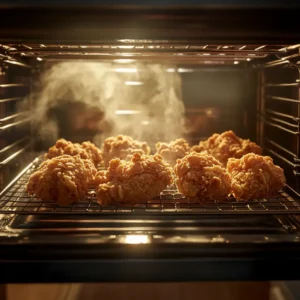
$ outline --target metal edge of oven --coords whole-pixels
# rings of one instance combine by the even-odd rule
[[[76,216],[55,216],[7,215],[2,219],[0,237],[1,269],[0,282],[73,282],[106,281],[114,282],[123,281],[183,281],[206,280],[279,280],[298,279],[299,275],[294,272],[300,264],[300,238],[296,222],[292,217],[282,216],[244,216],[234,217],[190,216],[180,219],[175,228],[173,218],[160,217],[159,214],[140,220],[135,216],[125,216],[121,218],[85,216],[79,220]]]
[[[38,6],[26,5],[0,5],[0,25],[2,29],[0,40],[10,42],[34,41],[43,43],[47,41],[79,43],[96,42],[100,39],[112,41],[126,39],[146,40],[150,39],[173,40],[183,39],[192,40],[200,40],[204,43],[213,43],[220,42],[231,43],[263,42],[264,44],[288,41],[294,43],[299,42],[299,24],[297,20],[300,8],[296,1],[290,6],[277,1],[277,5],[252,3],[242,6],[235,3],[231,5],[210,5],[204,2],[201,6],[189,5],[154,5],[150,6],[132,5],[85,5],[75,6],[59,5],[42,5]],[[282,22],[276,22],[285,16],[290,16]],[[254,15],[259,22],[253,22]]]
[[[230,222],[244,225],[231,227],[227,216],[216,216],[213,222],[218,223],[217,227],[212,224],[212,217],[188,215],[189,220],[183,219],[178,230],[158,214],[142,220],[137,220],[132,217],[126,216],[113,222],[109,220],[109,216],[100,224],[96,216],[87,216],[79,221],[76,217],[64,215],[58,217],[23,215],[4,215],[0,221],[0,282],[81,282],[104,281],[110,282],[125,281],[185,281],[208,280],[277,280],[300,279],[297,270],[300,265],[300,251],[298,224],[297,220],[291,216],[236,216],[230,218]],[[244,40],[269,42],[282,41],[299,41],[299,25],[295,17],[299,9],[291,9],[286,11],[290,17],[285,22],[275,23],[271,20],[281,19],[282,13],[276,9],[272,15],[266,10],[250,11],[236,10],[224,15],[224,10],[204,10],[197,16],[198,11],[184,10],[179,20],[174,12],[168,22],[173,33],[172,38],[186,36],[188,31],[179,29],[187,20],[194,26],[186,38],[195,39],[200,37],[206,40],[219,40],[240,42]],[[24,9],[1,9],[1,40],[60,40],[63,36],[74,42],[79,36],[85,41],[100,38],[98,36],[119,38],[125,31],[116,32],[111,27],[99,29],[100,21],[96,24],[97,30],[91,27],[91,35],[81,35],[87,27],[76,29],[71,34],[60,28],[55,28],[50,24],[58,24],[65,19],[65,11],[54,9],[52,14],[45,10]],[[167,10],[161,9],[135,14],[129,11],[116,11],[114,16],[122,18],[110,18],[119,25],[124,21],[135,25],[139,23],[146,28],[144,36],[149,39],[155,37],[162,38],[168,35],[171,31],[159,30],[165,21],[151,20],[154,15],[163,16]],[[67,14],[70,18],[65,29],[81,21],[88,27],[87,17],[90,12],[100,20],[97,9],[83,13],[76,10]],[[126,37],[141,38],[133,28],[126,33]],[[257,18],[261,21],[253,23],[253,16],[249,19],[251,12],[258,12]],[[158,24],[156,30],[150,27],[153,22]],[[217,28],[212,24],[218,15]],[[214,33],[211,38],[208,34],[211,28]],[[191,230],[191,221],[195,230]],[[265,27],[264,31],[257,30]],[[227,34],[234,28],[231,34]]]

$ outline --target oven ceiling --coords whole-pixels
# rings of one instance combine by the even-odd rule
[[[83,44],[88,43],[97,43],[104,40],[131,39],[166,40],[173,41],[178,40],[199,41],[203,44],[221,43],[234,44],[254,43],[261,44],[275,43],[280,44],[284,43],[291,44],[299,43],[300,38],[300,24],[299,20],[300,5],[292,7],[284,8],[275,8],[271,6],[260,8],[253,6],[244,9],[239,6],[226,5],[222,6],[178,6],[182,2],[174,2],[177,6],[166,7],[157,5],[151,8],[143,6],[91,6],[92,2],[85,2],[85,6],[69,5],[67,1],[61,1],[61,6],[56,5],[39,7],[18,5],[13,6],[0,3],[0,43],[7,43],[11,42],[66,43]],[[271,1],[280,5],[284,1]],[[34,4],[33,0],[28,4]]]
[[[263,0],[265,1],[257,0],[192,0],[151,0],[151,6],[176,6],[174,5],[187,6],[198,6],[202,5],[219,6],[227,6],[246,7],[244,6],[253,7],[283,7],[300,6],[299,0]],[[42,5],[40,0],[18,0],[14,1],[0,1],[0,5],[6,5],[11,7],[24,6],[63,6],[65,5],[70,6],[81,5],[79,6],[98,5],[129,5],[150,6],[147,2],[142,3],[140,0],[112,0],[108,1],[98,0],[60,0],[42,1]]]

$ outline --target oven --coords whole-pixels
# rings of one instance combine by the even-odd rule
[[[139,282],[231,280],[295,280],[300,278],[297,270],[300,266],[300,188],[299,181],[300,159],[300,103],[299,92],[300,44],[299,5],[294,1],[289,8],[279,1],[272,1],[266,6],[249,1],[242,6],[235,3],[210,5],[190,3],[174,5],[162,2],[151,6],[125,5],[97,5],[91,1],[73,6],[64,1],[40,6],[32,4],[0,5],[0,265],[0,279],[2,283],[32,282]],[[165,190],[160,197],[137,205],[119,205],[101,206],[95,202],[92,194],[73,205],[63,206],[41,201],[27,195],[24,189],[28,178],[41,162],[47,150],[59,136],[74,141],[92,140],[101,144],[101,139],[112,132],[144,136],[148,134],[167,141],[179,134],[194,145],[216,132],[232,130],[239,136],[253,140],[284,169],[287,180],[287,186],[273,197],[245,202],[232,199],[226,202],[193,203],[186,200],[174,189]],[[159,86],[164,94],[165,103],[149,119],[141,120],[138,111],[152,105],[151,93]],[[115,123],[125,125],[112,128],[105,120],[105,113],[113,108]],[[168,101],[171,90],[174,98],[184,105]],[[177,129],[182,119],[186,130],[179,133]],[[104,105],[103,99],[115,104],[108,108]],[[143,98],[143,105],[137,107],[135,100]],[[101,127],[94,126],[101,119]],[[146,92],[146,80],[150,82]]]

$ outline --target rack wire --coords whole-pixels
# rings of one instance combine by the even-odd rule
[[[97,203],[94,190],[90,190],[84,199],[73,204],[61,206],[54,202],[45,202],[29,196],[25,190],[28,179],[31,173],[35,170],[37,165],[33,164],[31,168],[16,180],[16,181],[4,194],[0,199],[0,213],[7,214],[81,214],[126,214],[151,214],[155,213],[164,214],[200,214],[198,215],[238,214],[300,214],[300,206],[298,202],[290,196],[283,190],[279,191],[277,195],[272,197],[259,199],[254,199],[250,201],[237,201],[232,196],[223,201],[212,201],[200,203],[195,203],[186,198],[177,191],[175,187],[170,187],[162,192],[157,198],[134,205],[127,204],[123,204],[103,206]]]
[[[248,62],[253,59],[264,58],[270,55],[283,54],[295,48],[284,44],[278,45],[266,45],[260,44],[242,45],[235,45],[201,44],[201,42],[181,41],[147,40],[115,40],[113,41],[103,41],[102,43],[81,45],[69,44],[14,44],[0,45],[0,50],[4,51],[4,55],[7,60],[11,62],[18,58],[18,60],[34,58],[40,61],[46,60],[69,59],[98,59],[103,60],[130,59],[147,61],[148,60],[164,61],[164,60],[180,62],[187,64],[211,64],[232,64],[232,62]]]

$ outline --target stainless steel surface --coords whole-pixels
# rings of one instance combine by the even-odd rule
[[[5,51],[6,57],[12,61],[20,59],[25,60],[29,58],[34,58],[40,61],[45,60],[90,59],[104,60],[123,59],[128,58],[138,60],[150,61],[154,59],[161,62],[166,60],[186,64],[230,64],[234,62],[248,62],[254,59],[265,58],[269,55],[284,54],[291,49],[286,45],[261,45],[257,44],[247,45],[214,45],[202,44],[200,42],[157,40],[116,40],[114,41],[107,41],[100,44],[87,44],[83,45],[67,44],[14,44],[0,45]]]

